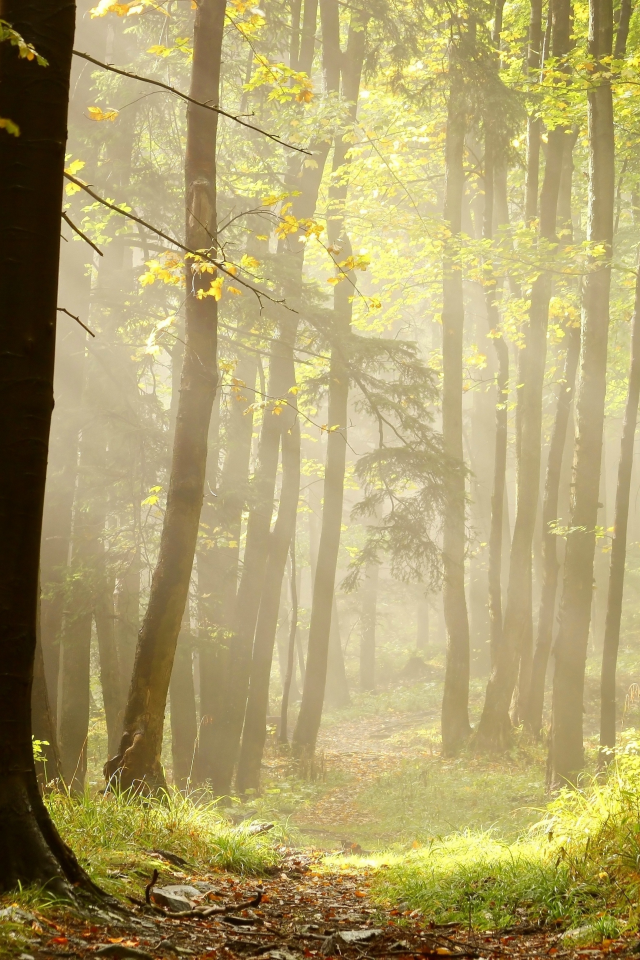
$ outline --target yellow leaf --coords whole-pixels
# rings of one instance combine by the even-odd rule
[[[8,118],[0,117],[0,129],[5,129],[7,133],[15,137],[20,136],[20,130],[18,126],[12,121]]]
[[[88,112],[91,120],[99,122],[102,121],[110,121],[112,122],[118,117],[119,113],[117,110],[111,110],[103,111],[99,106],[95,106],[91,107],[88,107]]]
[[[259,261],[252,256],[247,254],[244,254],[241,259],[240,266],[246,269],[256,269],[259,265]]]
[[[65,172],[73,176],[74,176],[85,166],[85,162],[79,159],[73,161],[66,169],[65,167]]]
[[[232,286],[228,286],[227,288],[227,292],[231,294],[239,296],[243,294],[241,290],[237,288]]]

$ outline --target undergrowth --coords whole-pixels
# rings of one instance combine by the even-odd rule
[[[152,851],[163,850],[182,857],[189,864],[182,869],[190,873],[189,866],[199,871],[224,870],[257,876],[275,866],[279,860],[278,843],[283,839],[280,827],[266,833],[254,835],[251,831],[254,821],[233,825],[213,801],[189,797],[172,790],[161,798],[141,799],[114,794],[82,795],[77,797],[61,792],[50,793],[46,799],[51,815],[63,838],[76,853],[83,866],[99,884],[116,893],[131,873],[147,876],[157,864]]]
[[[628,737],[623,754],[615,761],[605,779],[586,779],[580,790],[565,790],[547,806],[544,818],[513,843],[500,842],[491,832],[461,833],[433,841],[406,854],[382,858],[374,893],[380,902],[404,910],[419,910],[437,923],[462,922],[483,929],[501,929],[532,923],[574,928],[571,937],[584,943],[610,938],[624,929],[636,929],[640,919],[638,896],[640,889],[640,743]]]

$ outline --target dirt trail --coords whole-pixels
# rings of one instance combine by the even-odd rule
[[[376,818],[359,804],[359,794],[384,773],[391,773],[405,762],[416,758],[433,756],[433,748],[421,737],[415,736],[418,731],[433,723],[437,718],[433,712],[425,711],[401,716],[361,718],[328,725],[321,730],[318,742],[318,752],[321,775],[338,773],[345,776],[346,782],[327,791],[316,803],[294,815],[293,821],[305,834],[309,834],[327,848],[353,846],[360,826],[374,823]]]
[[[229,907],[262,892],[260,905],[208,919],[173,919],[145,907],[134,907],[123,916],[109,909],[86,911],[82,916],[60,908],[46,915],[26,913],[21,921],[29,939],[14,956],[44,960],[60,957],[109,957],[115,960],[161,960],[182,955],[196,960],[259,957],[275,960],[301,960],[308,957],[371,960],[388,957],[417,960],[428,957],[495,958],[572,957],[586,959],[598,954],[631,952],[629,940],[610,941],[598,949],[563,951],[559,932],[539,932],[524,928],[499,935],[477,934],[461,924],[438,928],[399,908],[381,909],[370,900],[371,871],[326,873],[321,869],[320,856],[288,852],[277,875],[261,882],[224,875],[189,875],[169,869],[160,882],[200,883],[208,902]],[[132,896],[144,897],[144,880],[140,880],[139,889],[132,890]]]

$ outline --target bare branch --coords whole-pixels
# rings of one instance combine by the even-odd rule
[[[77,316],[73,314],[64,307],[58,307],[56,311],[64,313],[73,319],[91,336],[95,338],[96,334]]]
[[[276,135],[270,133],[246,121],[239,117],[224,110],[218,106],[199,101],[170,85],[154,79],[142,76],[117,68],[112,65],[101,62],[87,54],[74,50],[73,55],[86,60],[104,69],[122,76],[147,83],[158,87],[177,96],[187,102],[215,112],[230,119],[243,126],[256,132],[287,148],[306,155],[313,156],[309,151],[286,142]]]
[[[64,211],[62,211],[61,216],[70,227],[89,245],[101,256],[105,254],[90,240],[90,238],[77,227]]]

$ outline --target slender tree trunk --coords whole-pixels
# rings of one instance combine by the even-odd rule
[[[291,689],[295,671],[295,653],[298,613],[298,598],[296,576],[296,561],[295,538],[291,540],[290,548],[291,570],[291,617],[287,649],[286,670],[284,677],[278,737],[279,743],[288,744],[288,711]]]
[[[627,397],[619,463],[615,510],[614,529],[611,552],[606,620],[602,657],[600,736],[601,758],[606,762],[612,757],[616,738],[616,672],[621,620],[631,479],[633,464],[634,446],[640,391],[640,272],[636,280],[635,303],[631,335],[631,357]]]
[[[615,189],[615,146],[611,81],[606,59],[612,52],[613,14],[610,0],[590,0],[589,51],[595,61],[594,82],[588,91],[589,150],[589,207],[588,240],[604,247],[605,255],[591,261],[583,286],[581,371],[576,410],[577,427],[573,482],[573,507],[565,558],[563,591],[559,617],[559,630],[554,649],[555,665],[553,688],[550,774],[553,787],[574,781],[583,765],[583,714],[584,676],[592,598],[593,573],[605,402],[613,224]]]
[[[525,685],[530,674],[530,656],[532,644],[531,569],[532,546],[538,505],[541,457],[542,406],[549,304],[552,290],[552,272],[544,269],[533,283],[523,360],[524,366],[518,398],[520,432],[517,452],[518,486],[517,505],[509,567],[509,581],[500,652],[493,666],[487,689],[484,707],[476,735],[476,744],[480,749],[500,750],[509,746],[511,733],[509,710],[523,652],[528,651],[529,659],[523,663],[521,698],[527,697]],[[565,127],[558,126],[549,131],[545,171],[540,203],[540,238],[548,243],[556,241],[556,220],[566,134]],[[571,19],[570,0],[552,0],[553,31],[552,52],[554,57],[563,58],[569,50]]]
[[[263,591],[270,535],[281,432],[279,407],[265,409],[259,444],[258,461],[253,481],[253,505],[249,514],[241,580],[238,589],[224,674],[225,682],[218,722],[211,725],[212,755],[210,777],[214,791],[224,795],[230,791],[234,768],[239,751],[250,680],[253,644]],[[283,310],[279,324],[279,336],[272,341],[270,354],[268,396],[273,399],[290,398],[296,381],[294,351],[298,325],[297,315]],[[298,220],[310,219],[315,211],[322,176],[330,144],[321,140],[312,147],[315,163],[300,169],[299,161],[292,158],[285,181],[292,191],[292,214]],[[291,264],[290,278],[285,288],[286,302],[294,306],[301,301],[303,280],[304,248],[295,237],[279,243],[279,254],[288,254]],[[301,45],[299,69],[311,68],[313,48],[304,54],[311,59],[303,61]],[[313,4],[305,5],[305,21],[315,16]]]
[[[30,883],[69,894],[71,883],[95,889],[57,832],[39,794],[32,749],[31,699],[39,593],[39,560],[49,433],[52,408],[60,226],[70,70],[76,6],[68,0],[2,0],[0,15],[48,60],[47,68],[18,57],[16,48],[7,43],[0,44],[0,116],[11,119],[19,127],[20,137],[0,136],[0,287],[2,350],[0,365],[0,610],[0,656],[3,667],[0,678],[0,886],[4,891]]]
[[[376,635],[377,593],[379,574],[379,564],[371,564],[367,570],[362,590],[361,623],[360,656],[360,690],[365,691],[371,691],[375,689],[376,673]],[[428,631],[428,605],[427,607],[427,633]]]
[[[242,514],[247,501],[248,479],[254,421],[249,407],[255,400],[256,362],[254,356],[241,357],[234,373],[239,383],[230,391],[226,454],[219,485],[216,484],[217,464],[209,470],[209,484],[216,494],[216,498],[206,498],[202,516],[203,537],[198,552],[200,691],[200,722],[194,778],[199,784],[211,780],[214,771],[217,728],[220,722],[228,664],[230,634],[238,584],[239,547],[242,527]]]
[[[98,644],[100,668],[100,678],[107,729],[109,756],[117,749],[122,730],[122,718],[125,692],[122,685],[122,679],[115,634],[114,583],[112,579],[105,576],[103,568],[99,592],[94,605],[94,615]],[[102,557],[102,567],[104,567],[104,557]]]
[[[322,524],[314,582],[307,659],[302,700],[293,737],[293,749],[297,756],[313,756],[321,720],[326,684],[337,563],[342,520],[349,392],[348,344],[351,328],[352,307],[350,270],[339,274],[339,281],[335,286],[328,398],[328,432],[325,470]],[[365,51],[367,15],[352,9],[346,53],[340,54],[338,6],[334,0],[322,0],[321,5],[326,82],[329,89],[337,89],[341,70],[343,80],[342,95],[350,105],[350,120],[355,121]],[[339,251],[340,263],[352,256],[351,242],[345,231],[343,210],[348,188],[349,146],[341,136],[334,141],[333,171],[342,173],[341,180],[330,189],[327,231],[330,246]]]
[[[282,461],[283,475],[278,514],[270,539],[267,566],[254,642],[249,692],[236,780],[237,791],[242,794],[248,789],[258,790],[260,786],[260,769],[266,736],[266,723],[269,701],[269,686],[282,583],[286,562],[295,533],[300,485],[300,427],[296,412],[293,419],[287,415],[282,425]]]
[[[324,706],[339,709],[350,705],[350,695],[342,645],[338,607],[334,588],[334,595],[332,605],[327,667],[327,674],[325,688]]]
[[[166,786],[160,759],[165,707],[176,646],[187,597],[196,544],[205,483],[209,423],[217,385],[217,311],[214,297],[197,298],[198,291],[209,289],[211,276],[198,270],[198,265],[190,261],[187,270],[185,350],[177,412],[170,483],[157,565],[153,575],[148,606],[140,632],[119,753],[104,766],[108,782],[115,775],[123,788],[144,783],[149,790]],[[189,104],[187,112],[186,183],[186,244],[192,249],[210,249],[216,235],[216,152],[217,113]],[[195,15],[191,97],[201,101],[218,102],[222,38],[225,12],[224,0],[201,0]]]
[[[192,780],[196,739],[198,731],[193,671],[193,646],[187,601],[177,644],[169,688],[172,746],[173,784],[180,790],[188,790]]]
[[[443,381],[442,414],[444,453],[457,467],[448,482],[443,539],[443,593],[445,620],[447,632],[447,650],[442,713],[442,738],[444,755],[453,755],[470,735],[468,707],[470,662],[469,629],[464,578],[465,544],[465,476],[462,428],[462,366],[464,313],[462,272],[456,257],[456,244],[461,228],[461,214],[464,185],[464,148],[466,128],[466,97],[458,50],[452,42],[449,57],[450,80],[445,155],[446,165],[444,219],[452,233],[443,261],[443,296],[442,317],[443,339]]]

